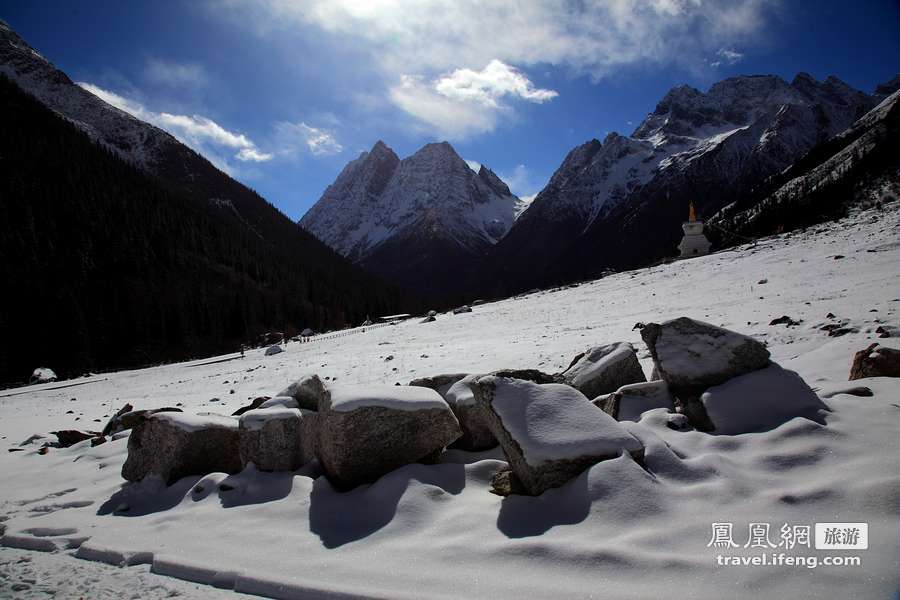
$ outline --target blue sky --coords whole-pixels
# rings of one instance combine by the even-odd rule
[[[671,86],[686,83],[704,90],[718,79],[739,74],[775,73],[789,80],[800,70],[822,79],[831,74],[866,92],[900,71],[900,4],[893,0],[846,2],[790,0],[580,0],[576,2],[533,2],[454,0],[297,0],[88,1],[0,0],[0,15],[36,49],[88,89],[171,132],[296,219],[310,207],[347,162],[381,138],[403,158],[430,141],[448,139],[463,158],[485,164],[501,175],[520,196],[538,192],[571,148],[593,137],[601,139],[609,132],[630,133]]]

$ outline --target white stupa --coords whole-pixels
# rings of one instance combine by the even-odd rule
[[[680,256],[684,258],[688,257],[704,255],[708,253],[711,244],[703,233],[703,222],[697,220],[693,203],[691,201],[689,212],[689,220],[683,223],[682,228],[684,232],[684,236],[679,246]]]

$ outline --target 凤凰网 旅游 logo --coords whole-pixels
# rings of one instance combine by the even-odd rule
[[[764,522],[751,522],[737,530],[733,522],[713,522],[711,526],[711,536],[706,547],[722,549],[748,548],[775,549],[814,548],[818,550],[853,550],[868,549],[868,524],[859,522],[849,523],[816,523],[812,526],[808,524],[795,524],[785,523],[780,526]]]

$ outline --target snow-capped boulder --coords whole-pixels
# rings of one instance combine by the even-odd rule
[[[52,382],[57,380],[57,376],[52,369],[45,367],[39,367],[34,370],[29,380],[29,384],[35,384]]]
[[[472,312],[472,308],[467,305],[463,305],[452,310],[453,315]]]
[[[414,379],[408,384],[411,386],[425,387],[433,389],[446,399],[446,392],[457,382],[468,375],[464,373],[456,373],[454,374],[442,374],[434,376]]]
[[[613,393],[601,396],[593,400],[594,404],[619,421],[639,421],[642,414],[647,411],[659,408],[664,408],[670,411],[675,411],[674,400],[667,385],[664,381],[650,381],[623,386]]]
[[[731,379],[723,384],[711,387],[703,393],[700,400],[714,428],[715,433],[730,435],[770,430],[796,417],[803,417],[822,423],[821,411],[829,409],[825,405],[797,373],[781,368],[778,364],[770,363],[767,367]]]
[[[707,388],[724,383],[730,379],[769,366],[769,352],[762,343],[748,336],[685,317],[680,317],[660,324],[650,323],[641,329],[641,335],[653,358],[655,369],[661,379],[666,382],[694,426],[702,430],[710,430],[712,426],[698,398]]]
[[[285,350],[279,345],[277,344],[271,346],[267,348],[265,352],[265,356],[269,356],[281,353]]]
[[[182,413],[182,409],[175,407],[163,407],[158,409],[130,410],[113,416],[109,421],[102,431],[102,435],[107,436],[113,435],[120,432],[130,430],[154,414],[164,412]],[[130,404],[125,406],[131,406]]]
[[[279,397],[292,397],[297,401],[298,407],[310,410],[319,410],[320,403],[328,397],[328,391],[321,379],[316,375],[308,375],[293,383],[276,395]]]
[[[317,414],[311,411],[305,411],[295,408],[274,407],[250,411],[242,415],[239,422],[239,448],[242,465],[246,467],[248,463],[253,463],[260,471],[294,471],[314,458],[315,421]]]
[[[294,397],[288,396],[279,396],[281,395],[268,399],[258,406],[258,409],[266,409],[275,407],[299,409],[300,407],[299,403]]]
[[[647,381],[632,345],[626,342],[618,342],[591,348],[577,356],[566,370],[559,374],[558,381],[576,388],[589,398],[594,398],[599,395],[613,392],[625,385]]]
[[[527,492],[536,496],[550,488],[562,485],[593,464],[628,452],[639,461],[643,458],[643,445],[610,416],[597,408],[578,390],[563,384],[537,384],[527,381],[486,375],[477,379],[473,386],[476,400],[485,412],[488,424],[502,447],[512,470]]]
[[[877,343],[873,343],[864,350],[855,353],[850,371],[849,380],[853,380],[871,377],[900,377],[900,350],[882,346]]]
[[[316,454],[330,481],[338,487],[349,488],[365,483],[371,483],[390,471],[407,464],[433,461],[445,447],[460,437],[461,433],[458,421],[443,398],[433,389],[415,386],[359,385],[339,385],[329,387],[330,394],[320,403],[319,420],[319,436]]]
[[[170,412],[159,412],[139,422],[133,429],[128,442],[128,456],[122,468],[122,477],[131,481],[139,481],[150,475],[158,476],[169,485],[187,475],[202,475],[214,472],[236,473],[241,470],[239,443],[238,419],[215,415],[192,415]]]

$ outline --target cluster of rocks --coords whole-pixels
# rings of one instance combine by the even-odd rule
[[[271,398],[260,398],[231,417],[160,412],[117,418],[133,427],[122,476],[133,481],[155,474],[170,483],[188,474],[235,473],[251,464],[263,471],[293,471],[315,460],[333,485],[344,490],[372,481],[405,464],[437,462],[447,447],[476,451],[501,446],[510,467],[494,476],[495,492],[536,494],[560,485],[599,461],[626,455],[641,463],[644,446],[621,422],[638,420],[645,411],[662,408],[673,413],[670,426],[732,434],[765,429],[797,416],[813,416],[825,406],[799,376],[772,363],[764,345],[749,337],[685,317],[660,324],[650,323],[639,329],[655,365],[648,382],[632,345],[624,341],[586,349],[561,373],[549,374],[536,370],[503,370],[485,374],[453,373],[414,380],[406,386],[327,384],[314,374],[299,380]]]

